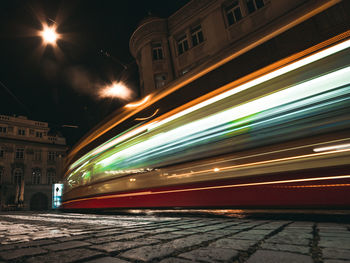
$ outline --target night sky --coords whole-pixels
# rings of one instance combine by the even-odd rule
[[[161,17],[167,17],[186,4],[189,0],[155,1],[137,0],[139,1],[96,0],[40,1],[2,0],[0,8],[0,106],[0,114],[9,115],[24,115],[30,119],[48,122],[51,127],[60,131],[71,145],[113,111],[127,103],[125,100],[100,98],[97,93],[102,87],[116,80],[123,80],[133,92],[133,99],[137,99],[139,93],[138,86],[138,73],[136,63],[129,51],[129,38],[141,20],[151,14]],[[42,28],[42,22],[57,25],[57,31],[60,35],[56,48],[49,46],[44,47],[41,37],[37,35]],[[62,128],[62,125],[75,125],[80,128]],[[105,52],[111,55],[106,56]]]

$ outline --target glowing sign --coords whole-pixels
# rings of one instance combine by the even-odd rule
[[[63,184],[53,184],[52,193],[53,198],[52,201],[52,208],[55,209],[59,208],[61,204],[62,200]]]

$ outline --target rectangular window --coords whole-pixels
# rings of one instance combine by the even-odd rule
[[[3,158],[4,156],[4,148],[0,146],[0,158]]]
[[[226,14],[228,25],[231,25],[237,22],[242,19],[242,15],[240,6],[238,0],[237,0],[233,2],[231,2],[233,3],[225,8],[226,12]]]
[[[55,161],[56,157],[56,152],[53,152],[49,151],[48,154],[48,160],[51,161]]]
[[[156,74],[155,77],[155,83],[156,89],[158,89],[164,87],[166,83],[166,75],[164,74]]]
[[[23,129],[19,128],[18,131],[18,135],[25,136],[25,129]]]
[[[24,159],[24,148],[16,148],[15,158],[18,159]]]
[[[32,170],[32,184],[40,184],[41,182],[41,169],[39,168],[35,168],[33,169]]]
[[[196,46],[204,41],[204,39],[202,29],[200,25],[196,27],[191,31],[191,37],[193,46]]]
[[[40,150],[36,150],[35,152],[34,150],[34,160],[39,161],[41,161],[42,157],[42,152]]]
[[[55,178],[55,174],[56,175],[54,170],[52,169],[51,169],[47,171],[47,184],[52,184],[56,182]]]
[[[1,127],[0,125],[0,133],[7,133],[7,127]]]
[[[162,45],[159,43],[155,44],[153,44],[152,47],[153,60],[162,60],[163,58],[163,54]]]
[[[261,8],[264,6],[264,1],[262,0],[246,0],[247,8],[249,13],[252,13]]]
[[[185,52],[189,49],[188,42],[186,35],[179,38],[179,40],[177,42],[178,49],[178,53],[179,55]]]
[[[41,138],[42,138],[43,135],[42,132],[36,132],[36,137]]]

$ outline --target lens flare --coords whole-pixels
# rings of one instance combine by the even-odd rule
[[[45,44],[49,44],[54,45],[56,44],[57,39],[59,39],[59,36],[56,31],[56,27],[54,26],[43,25],[43,30],[41,31],[41,35]]]
[[[131,98],[131,91],[126,87],[124,83],[120,82],[115,82],[111,85],[104,88],[100,91],[99,96],[102,98],[117,98],[125,100],[127,100]]]

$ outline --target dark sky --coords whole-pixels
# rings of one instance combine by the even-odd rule
[[[69,144],[73,143],[110,113],[127,102],[116,99],[102,99],[97,96],[99,89],[105,85],[119,79],[123,79],[134,92],[134,99],[138,94],[138,76],[136,64],[129,51],[129,40],[138,23],[149,14],[167,17],[186,4],[189,0],[173,0],[169,1],[141,0],[134,1],[120,0],[71,0],[63,1],[43,0],[39,1],[7,0],[1,0],[0,10],[0,114],[9,115],[24,115],[30,119],[49,122],[50,127],[59,129],[67,138]],[[41,21],[53,24],[52,19],[57,26],[57,32],[61,34],[61,38],[57,43],[57,48],[43,45],[40,37],[35,34],[42,29]],[[62,125],[78,125],[79,129],[61,128]],[[110,57],[104,56],[101,50],[110,53]],[[118,61],[129,67],[126,71]]]

